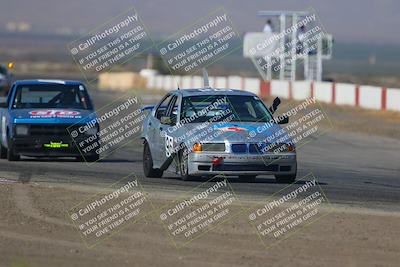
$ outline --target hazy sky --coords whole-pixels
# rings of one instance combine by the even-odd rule
[[[225,7],[237,28],[241,32],[262,30],[264,19],[256,16],[258,10],[304,10],[308,8],[314,8],[317,12],[325,29],[334,35],[335,39],[342,42],[358,42],[380,44],[400,44],[400,0],[394,0],[277,0],[273,1],[268,0],[160,0],[12,0],[0,0],[0,28],[3,32],[7,23],[12,21],[31,23],[31,30],[37,32],[53,32],[62,28],[70,28],[74,31],[89,30],[103,23],[122,12],[129,7],[134,6],[151,33],[155,37],[160,34],[169,35],[178,31],[198,18],[221,6]]]

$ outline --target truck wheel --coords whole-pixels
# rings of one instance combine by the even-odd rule
[[[250,183],[254,183],[256,178],[256,175],[240,175],[239,178],[240,181]]]
[[[3,159],[7,158],[7,148],[5,148],[1,143],[0,146],[0,158]]]
[[[295,182],[296,176],[296,174],[291,174],[293,175],[275,175],[276,182],[281,183],[291,183]]]
[[[7,151],[7,157],[8,161],[18,161],[20,158],[20,156],[14,153],[14,149],[12,143],[9,142],[9,147]]]
[[[194,176],[189,175],[188,172],[188,154],[186,146],[184,149],[180,150],[179,155],[179,171],[180,169],[181,179],[184,181],[189,181],[194,179]]]
[[[150,148],[147,142],[148,141],[144,141],[143,156],[143,170],[146,177],[151,178],[158,178],[162,177],[163,173],[163,171],[162,170],[153,168],[153,162]]]

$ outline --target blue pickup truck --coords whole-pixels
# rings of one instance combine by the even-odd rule
[[[1,132],[0,145],[0,157],[13,161],[19,160],[21,155],[33,157],[75,157],[79,160],[92,161],[98,160],[99,155],[93,151],[89,154],[82,154],[78,148],[77,144],[83,140],[93,135],[97,135],[99,131],[98,124],[81,134],[73,138],[70,133],[75,132],[89,122],[96,121],[96,115],[91,101],[85,86],[81,82],[75,81],[49,80],[21,80],[16,82],[12,85],[7,97],[0,102],[0,109],[1,121],[0,128]]]

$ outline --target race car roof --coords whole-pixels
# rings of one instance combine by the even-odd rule
[[[51,84],[55,84],[72,85],[82,85],[83,83],[79,81],[64,80],[60,80],[42,79],[38,79],[34,80],[18,80],[14,83],[17,85],[34,85]]]
[[[250,92],[236,89],[232,89],[212,88],[198,88],[196,89],[183,89],[171,91],[174,93],[181,94],[183,98],[184,97],[190,96],[205,95],[231,95],[252,96],[256,96],[256,95]]]

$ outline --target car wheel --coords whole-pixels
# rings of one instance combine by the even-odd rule
[[[7,148],[5,148],[1,143],[0,146],[0,158],[3,159],[7,158]]]
[[[256,178],[256,175],[241,175],[240,177],[239,175],[239,180],[243,182],[252,183],[254,183]]]
[[[291,183],[295,182],[296,176],[296,174],[291,174],[293,175],[275,175],[276,182],[281,183]]]
[[[194,178],[194,177],[188,174],[188,151],[186,147],[180,151],[179,154],[179,168],[182,180],[185,181],[193,180]]]
[[[18,161],[20,158],[20,156],[14,153],[14,147],[10,140],[8,142],[8,147],[9,145],[7,152],[7,157],[8,161]]]
[[[143,170],[146,177],[151,178],[158,178],[162,177],[163,173],[163,171],[162,170],[153,168],[153,162],[150,148],[147,142],[147,141],[144,142],[143,155]]]

